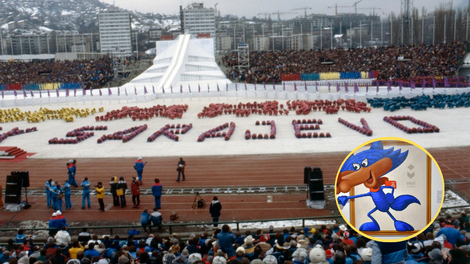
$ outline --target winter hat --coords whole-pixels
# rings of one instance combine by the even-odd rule
[[[417,254],[415,253],[419,253],[422,248],[422,244],[420,243],[414,243],[414,244],[409,242],[408,245],[411,247],[412,246],[416,247],[415,248],[411,250],[411,252]]]
[[[109,263],[106,259],[102,258],[104,259],[100,259],[97,263],[98,264],[109,264]]]
[[[223,251],[219,249],[218,248],[217,255],[217,256],[221,256],[225,257],[225,255]]]
[[[260,259],[256,259],[252,260],[250,264],[263,264],[263,261]]]
[[[310,251],[309,255],[310,261],[311,263],[320,264],[328,264],[328,262],[326,259],[326,254],[324,249],[319,245],[317,245]]]
[[[246,237],[244,241],[246,245],[253,245],[253,237],[250,235]]]
[[[274,256],[270,255],[268,255],[263,259],[263,263],[266,264],[278,264],[277,260]]]
[[[271,234],[274,230],[274,229],[273,225],[270,225],[269,227],[269,231]]]
[[[307,257],[307,250],[303,248],[298,248],[292,255],[293,260],[303,263]]]
[[[212,261],[212,264],[226,264],[226,261],[225,257],[220,256],[216,256]]]
[[[443,257],[442,251],[440,249],[436,248],[433,249],[433,250],[428,253],[428,257],[429,256],[431,260],[435,260],[436,262],[437,264],[437,262],[442,263]]]
[[[238,247],[236,250],[236,252],[243,252],[244,255],[245,253],[245,248],[241,247]]]
[[[349,238],[349,234],[350,235],[348,231],[344,231],[343,233],[343,237],[345,238]]]
[[[142,158],[142,156],[138,156],[138,159],[141,160]]]
[[[187,258],[188,258],[190,254],[189,253],[188,249],[186,248],[184,249],[183,250],[181,254],[183,256]]]
[[[194,253],[190,255],[189,255],[188,259],[188,263],[191,264],[198,260],[202,260],[202,257],[200,253]]]
[[[128,259],[125,255],[121,255],[123,256],[119,257],[118,262],[118,264],[125,264],[129,262],[129,257]]]
[[[174,262],[176,257],[175,256],[173,253],[166,253],[163,257],[163,263],[166,264],[173,264]]]
[[[365,248],[361,251],[360,255],[363,261],[371,261],[372,257],[372,249],[370,248]]]
[[[57,213],[55,211],[52,215],[53,217],[57,216]]]

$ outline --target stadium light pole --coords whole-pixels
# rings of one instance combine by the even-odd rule
[[[322,33],[323,25],[323,21],[321,21],[320,32],[320,50],[322,50]]]
[[[433,16],[433,35],[432,44],[435,45],[435,16]]]
[[[444,18],[444,39],[443,43],[446,44],[446,32],[447,34],[446,29],[446,23],[447,17],[446,19],[447,15],[445,13]]]
[[[390,46],[393,46],[393,19],[391,19],[390,22]]]
[[[421,38],[422,36],[421,40],[422,38],[422,43],[426,42],[424,40],[424,15],[422,18],[422,27],[421,25],[422,33],[422,34]]]
[[[330,26],[330,44],[331,42],[330,46],[330,49],[333,49],[333,24],[331,21]]]
[[[46,41],[48,52],[49,55],[50,53],[50,47],[49,38],[49,34],[47,34],[46,37]]]
[[[467,11],[466,16],[466,40],[468,40],[468,34],[469,20],[469,14]]]
[[[384,46],[383,39],[383,21],[384,20],[380,19],[381,27],[381,34],[380,32],[381,36],[381,46]]]
[[[22,39],[20,35],[19,39],[20,37],[20,55],[24,55],[23,54]]]
[[[363,48],[362,43],[362,21],[360,21],[360,47]]]

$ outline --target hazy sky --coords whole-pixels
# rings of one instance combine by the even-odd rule
[[[213,7],[218,3],[217,8],[223,16],[227,14],[233,14],[240,17],[245,16],[248,18],[255,16],[259,13],[270,13],[280,11],[285,12],[297,8],[308,7],[313,8],[307,10],[307,14],[317,13],[334,15],[334,8],[327,8],[336,4],[339,6],[351,6],[351,8],[338,8],[338,12],[355,12],[352,6],[357,0],[341,0],[331,1],[309,0],[293,0],[289,1],[285,0],[211,0],[199,1],[177,0],[114,0],[115,5],[130,10],[135,10],[141,12],[151,12],[169,14],[177,14],[180,5],[185,6],[193,2],[203,2],[206,7]],[[380,14],[384,13],[387,14],[393,11],[397,13],[400,12],[401,0],[363,0],[357,5],[358,11],[368,14],[373,10],[358,10],[361,8],[382,8],[375,11]],[[431,11],[442,3],[451,5],[451,0],[413,0],[414,6],[420,9],[426,5],[427,11]],[[304,10],[296,10],[297,14],[281,15],[281,19],[294,17],[298,15],[304,15]],[[468,4],[468,0],[453,0],[454,5],[463,6]],[[112,4],[113,0],[100,0]],[[270,15],[273,19],[277,19],[277,15]]]

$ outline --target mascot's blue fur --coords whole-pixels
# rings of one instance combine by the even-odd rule
[[[382,186],[388,182],[388,178],[382,176],[392,171],[403,163],[407,157],[408,151],[403,152],[399,149],[394,151],[394,148],[384,149],[381,141],[372,142],[371,148],[356,154],[350,156],[341,169],[336,185],[336,190],[337,194],[341,192],[349,192],[351,188],[360,184],[364,184],[371,192],[352,196],[338,196],[338,202],[344,206],[347,204],[348,200],[367,196],[371,197],[376,207],[367,214],[372,221],[362,224],[359,229],[361,231],[380,231],[380,227],[376,220],[370,215],[378,210],[386,213],[393,219],[396,231],[412,231],[415,229],[409,224],[402,221],[396,220],[390,212],[390,208],[396,211],[402,211],[409,205],[413,203],[421,204],[416,197],[409,195],[402,195],[395,198],[394,195],[395,186]],[[391,193],[385,193],[383,189],[390,189]]]

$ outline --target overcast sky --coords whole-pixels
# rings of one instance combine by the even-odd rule
[[[313,8],[307,10],[308,15],[312,13],[334,15],[334,8],[328,8],[328,6],[334,6],[336,2],[340,6],[350,6],[350,8],[338,8],[338,12],[355,12],[352,6],[357,0],[341,0],[331,1],[309,0],[293,0],[289,1],[285,0],[211,0],[199,1],[177,0],[114,0],[116,6],[130,10],[135,10],[141,12],[148,12],[168,14],[177,14],[180,5],[185,6],[193,2],[203,2],[206,7],[213,7],[218,3],[217,8],[223,16],[230,14],[236,15],[240,17],[245,16],[248,18],[255,16],[259,13],[271,13],[279,11],[284,12],[299,12],[295,14],[281,15],[281,19],[294,17],[298,15],[304,15],[304,10],[299,10],[293,11],[291,9],[307,7]],[[393,11],[397,13],[400,12],[401,0],[363,0],[357,5],[358,11],[367,14],[371,13],[372,9],[363,10],[359,10],[361,8],[382,8],[375,11],[380,14],[384,13],[387,14]],[[451,4],[452,0],[414,0],[414,6],[420,9],[425,5],[429,12],[441,4]],[[454,0],[453,3],[458,6],[467,6],[469,0]],[[100,0],[112,4],[113,0]],[[278,15],[271,15],[272,19],[276,19]]]

